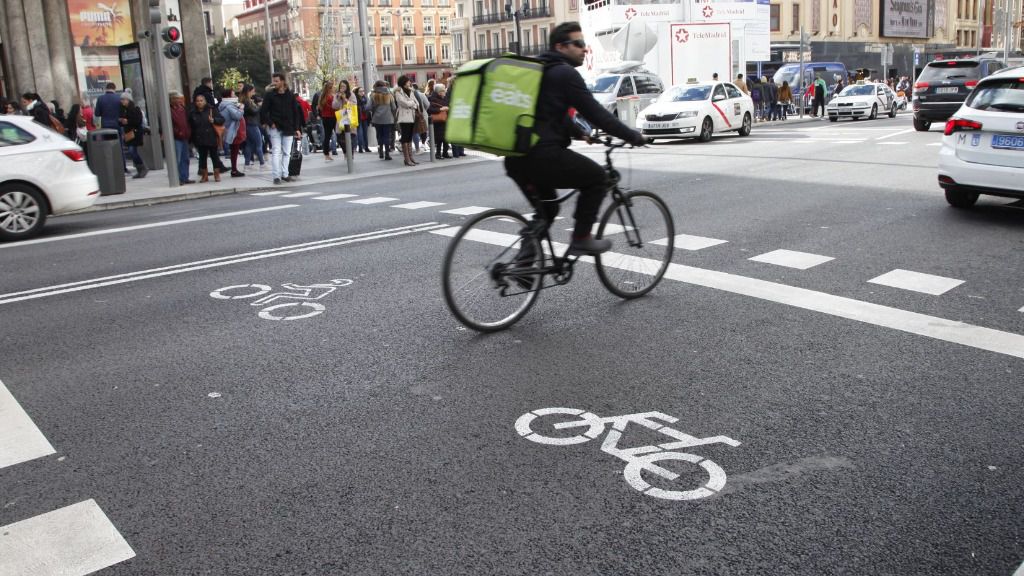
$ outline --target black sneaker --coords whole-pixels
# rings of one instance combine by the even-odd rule
[[[278,185],[282,182],[280,178],[274,178],[273,180],[273,184]]]
[[[607,239],[596,239],[592,237],[582,239],[572,239],[567,255],[595,255],[606,252],[612,248],[612,241]]]
[[[281,179],[284,182],[291,182],[292,180],[293,179],[289,176],[286,176]]]

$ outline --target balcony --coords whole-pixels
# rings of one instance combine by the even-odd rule
[[[510,52],[509,48],[502,48],[498,49],[472,50],[472,59],[477,59],[494,58],[499,57]],[[523,45],[521,54],[525,56],[535,56],[547,50],[548,46],[544,44],[534,44],[530,45]],[[464,50],[462,54],[467,53]]]
[[[473,25],[482,25],[509,22],[513,20],[512,16],[504,12],[490,14],[478,15],[473,16]],[[538,7],[522,10],[519,17],[521,21],[523,20],[539,18],[547,18],[552,16],[547,5],[543,5]]]
[[[387,29],[382,29],[379,33],[380,36],[393,36],[394,34],[393,30]]]
[[[464,17],[456,17],[451,20],[451,29],[454,31],[459,31],[468,29],[469,19]]]

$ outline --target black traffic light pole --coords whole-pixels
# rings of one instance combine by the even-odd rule
[[[176,58],[181,52],[173,48],[162,48],[161,44],[168,41],[171,37],[176,36],[180,37],[180,29],[171,26],[160,29],[163,17],[160,7],[160,0],[149,0],[150,12],[150,22],[153,28],[152,38],[153,52],[152,60],[155,69],[157,89],[156,102],[158,113],[165,163],[167,170],[169,187],[180,187],[173,130],[164,64],[164,58]],[[177,33],[169,31],[172,27],[176,29]]]

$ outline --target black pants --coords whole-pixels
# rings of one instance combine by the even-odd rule
[[[329,117],[322,117],[323,136],[321,145],[325,156],[330,156],[331,152],[331,147],[330,143],[332,135],[336,129],[337,119],[333,116]]]
[[[435,156],[440,156],[448,154],[448,145],[446,141],[446,122],[433,122],[434,134],[434,144]]]
[[[813,102],[813,114],[817,115],[820,106],[821,114],[823,117],[826,113],[824,96],[815,95]]]
[[[220,160],[219,153],[216,146],[196,146],[199,157],[198,165],[200,171],[207,170],[207,156],[211,159],[214,168],[225,172],[225,167]]]
[[[517,184],[532,204],[538,216],[552,222],[560,209],[558,204],[540,201],[557,198],[557,189],[579,188],[580,192],[574,216],[575,220],[574,237],[584,237],[589,234],[597,218],[602,201],[607,192],[607,174],[602,166],[590,159],[568,149],[555,146],[537,146],[525,157],[506,157],[505,162],[506,172]]]

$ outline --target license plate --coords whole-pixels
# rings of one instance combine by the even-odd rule
[[[660,129],[671,128],[673,127],[671,122],[648,122],[646,126],[649,129]]]
[[[997,135],[993,135],[991,144],[992,148],[1001,149],[1020,150],[1024,150],[1024,136],[1010,135]]]
[[[936,94],[954,94],[959,91],[959,87],[938,87],[935,91]]]

